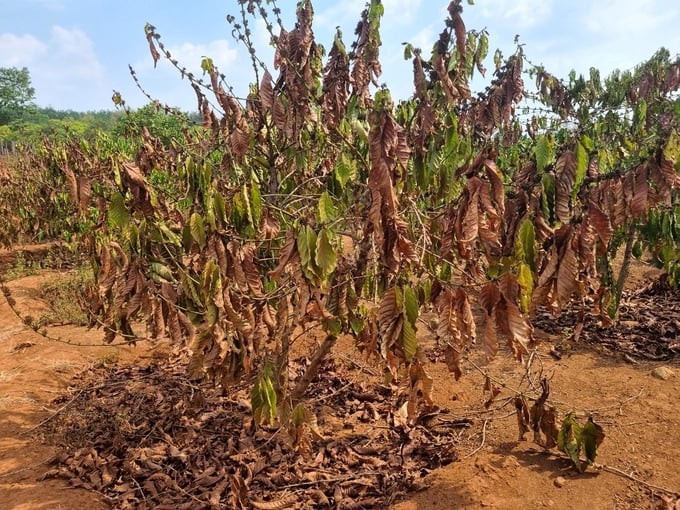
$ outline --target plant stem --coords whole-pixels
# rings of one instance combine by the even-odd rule
[[[290,396],[293,409],[301,400],[303,395],[312,381],[317,375],[324,360],[337,341],[337,336],[335,335],[328,334],[313,355],[309,365],[301,378],[297,383]]]
[[[616,282],[615,288],[617,308],[617,317],[621,298],[629,272],[633,247],[635,240],[635,231],[637,226],[635,220],[629,224],[626,234],[627,236],[623,260]]]

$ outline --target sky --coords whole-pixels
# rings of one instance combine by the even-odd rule
[[[202,56],[210,57],[237,92],[245,94],[248,85],[254,78],[248,55],[244,47],[235,41],[226,18],[228,14],[239,15],[238,0],[0,0],[0,67],[28,67],[39,106],[78,111],[113,110],[112,93],[118,90],[129,107],[138,108],[149,102],[137,88],[128,71],[128,64],[134,68],[140,81],[149,94],[163,103],[189,111],[197,109],[194,91],[170,65],[162,61],[154,68],[144,33],[145,23],[154,24],[168,50],[188,69],[199,75]],[[647,59],[663,45],[675,58],[680,52],[680,1],[672,0],[476,0],[473,6],[464,1],[463,19],[468,29],[488,30],[490,52],[486,68],[493,69],[492,54],[499,47],[507,56],[514,51],[514,39],[517,34],[530,61],[565,79],[571,70],[588,75],[590,67],[597,67],[604,77],[615,69],[630,69]],[[380,59],[384,70],[380,82],[387,84],[395,98],[406,99],[412,94],[412,63],[403,60],[403,42],[409,42],[428,55],[444,25],[448,0],[383,0],[385,12],[382,22]],[[317,42],[330,49],[337,26],[341,28],[347,47],[354,39],[354,29],[367,0],[315,0],[314,30]],[[271,68],[273,52],[262,21],[253,23],[253,36],[261,59]],[[278,0],[287,28],[291,28],[296,2],[292,0]],[[492,76],[489,71],[486,80],[474,82],[481,91]]]

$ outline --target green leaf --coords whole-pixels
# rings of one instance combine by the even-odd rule
[[[214,64],[212,59],[208,57],[203,57],[202,61],[201,62],[201,69],[202,69],[204,73],[212,73],[214,70]]]
[[[156,262],[151,262],[150,267],[151,273],[151,277],[155,282],[159,283],[164,282],[171,283],[175,282],[175,278],[170,268],[162,263]]]
[[[212,231],[216,231],[216,218],[214,212],[213,197],[214,196],[210,193],[204,195],[204,209],[205,215],[204,222]]]
[[[646,129],[647,113],[647,103],[644,98],[640,98],[637,103],[634,109],[633,116],[633,124],[634,128],[637,133],[645,133]]]
[[[555,200],[555,176],[548,173],[544,173],[541,180],[542,191],[541,196],[541,201],[542,211],[548,223],[552,224],[554,220]]]
[[[410,60],[413,56],[413,45],[410,43],[403,43],[404,45],[404,60]]]
[[[304,268],[308,267],[314,256],[314,252],[316,244],[316,237],[312,229],[308,226],[302,226],[298,232],[297,239],[297,247],[301,262],[302,267]]]
[[[589,417],[587,422],[583,427],[581,434],[585,455],[589,464],[591,464],[595,461],[598,447],[604,439],[604,432],[601,426],[593,422],[592,417]]]
[[[250,193],[248,191],[247,185],[248,184],[244,183],[242,189],[242,193],[247,219],[251,226],[256,226],[254,219],[253,211],[250,197]]]
[[[224,198],[220,192],[214,191],[213,196],[212,205],[213,203],[213,212],[216,219],[221,226],[225,226],[227,223],[226,208]]]
[[[536,271],[536,246],[534,225],[531,220],[525,219],[521,225],[518,233],[518,237],[515,248],[516,257],[520,259],[529,266],[530,270],[535,273]]]
[[[125,200],[121,193],[117,192],[112,197],[108,213],[109,224],[114,227],[124,228],[128,223],[130,219],[130,214],[125,204]]]
[[[356,162],[344,152],[337,158],[334,170],[334,177],[343,190],[348,183],[356,178]]]
[[[195,212],[191,216],[189,222],[192,236],[195,242],[202,248],[204,248],[206,244],[206,235],[204,221],[201,215]]]
[[[331,319],[327,319],[323,320],[322,326],[325,333],[334,336],[339,336],[342,332],[342,321],[338,318]]]
[[[582,471],[580,460],[580,452],[582,443],[581,434],[581,428],[571,413],[565,417],[558,435],[558,448],[566,453],[578,471]]]
[[[251,198],[250,196],[252,215],[252,224],[255,229],[259,227],[262,217],[262,199],[258,183],[254,178],[251,181]]]
[[[517,278],[520,289],[520,305],[523,313],[528,313],[531,302],[531,298],[533,290],[533,274],[531,269],[527,264],[519,263]]]
[[[272,425],[276,419],[277,411],[277,395],[272,382],[274,375],[274,368],[270,362],[266,362],[260,374],[259,374],[251,391],[251,405],[253,412],[253,418],[255,422],[259,424],[266,423]]]
[[[639,260],[643,254],[643,250],[641,242],[638,239],[633,245],[632,249],[632,253],[635,258]]]
[[[574,186],[572,190],[572,199],[576,199],[581,186],[585,178],[587,172],[589,161],[588,153],[583,143],[577,142],[575,150],[576,163],[575,178]]]
[[[159,223],[158,227],[164,239],[176,246],[182,246],[182,239],[179,234],[171,230],[169,226],[164,223]]]
[[[299,427],[304,424],[306,417],[304,406],[302,404],[298,404],[295,408],[291,414],[290,421],[295,427]]]
[[[403,309],[404,311],[409,323],[413,326],[415,326],[417,321],[419,308],[417,295],[416,294],[412,287],[405,287],[403,291],[404,300]]]
[[[221,283],[220,270],[214,260],[210,259],[206,263],[201,278],[201,286],[205,293],[211,294],[214,293],[216,289],[221,289]]]
[[[316,264],[321,270],[324,276],[328,276],[335,270],[337,263],[337,255],[330,241],[327,229],[322,229],[319,234],[317,241],[315,258]]]
[[[325,224],[335,219],[337,212],[333,200],[328,192],[324,191],[321,195],[319,199],[318,207],[319,217],[320,223]]]
[[[587,152],[591,152],[592,151],[594,147],[592,139],[588,136],[583,134],[580,141],[583,146]]]
[[[415,329],[409,320],[404,320],[403,322],[401,338],[402,342],[402,345],[407,362],[411,362],[417,351],[417,341]]]
[[[359,335],[364,328],[365,326],[365,321],[362,319],[356,318],[354,318],[350,320],[350,326],[354,335]]]
[[[554,160],[554,147],[552,141],[545,135],[541,135],[537,141],[534,151],[536,159],[537,171],[540,173]]]

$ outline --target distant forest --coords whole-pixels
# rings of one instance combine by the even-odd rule
[[[46,136],[54,137],[73,136],[89,139],[94,137],[99,132],[131,135],[145,127],[154,135],[167,140],[179,134],[184,119],[201,123],[200,116],[184,113],[169,114],[159,105],[152,103],[136,110],[100,111],[81,112],[33,106],[24,111],[21,118],[0,126],[0,150],[5,152],[24,145],[31,145]]]

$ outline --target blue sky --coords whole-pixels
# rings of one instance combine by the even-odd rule
[[[154,70],[143,30],[146,22],[153,24],[172,54],[198,75],[202,56],[210,56],[237,91],[245,91],[253,76],[246,52],[232,38],[226,14],[238,14],[237,0],[116,0],[0,0],[0,67],[28,67],[36,90],[36,102],[41,106],[82,111],[114,108],[111,98],[113,90],[119,91],[130,106],[137,107],[147,103],[128,74],[128,63],[134,67],[141,81],[150,94],[163,102],[187,110],[196,109],[194,90],[167,64],[161,62]],[[675,57],[680,51],[680,2],[672,0],[476,0],[473,7],[464,2],[463,18],[468,29],[487,29],[490,36],[490,59],[496,47],[508,54],[513,51],[513,39],[517,33],[529,59],[561,77],[566,77],[571,69],[586,74],[591,66],[599,68],[604,76],[615,68],[628,69],[648,58],[662,45]],[[383,0],[386,9],[383,20],[381,58],[383,69],[382,82],[386,83],[396,97],[408,97],[412,89],[410,63],[403,60],[403,42],[407,41],[428,51],[443,27],[448,0]],[[316,0],[314,29],[318,42],[330,49],[336,25],[343,30],[345,43],[349,46],[365,0]],[[262,23],[254,25],[254,34],[265,63],[271,63],[267,34]],[[279,0],[278,4],[290,20],[296,4],[295,0]]]

